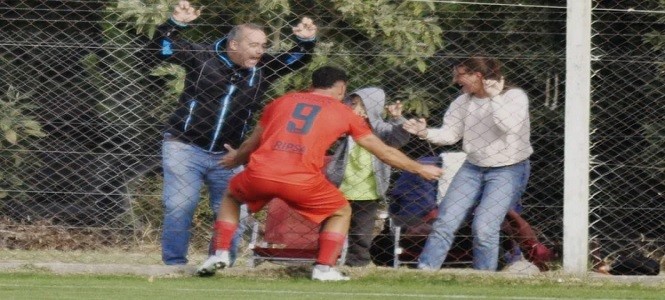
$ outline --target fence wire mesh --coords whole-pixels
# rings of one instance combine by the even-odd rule
[[[93,261],[118,254],[124,262],[161,263],[160,244],[163,221],[161,147],[165,122],[175,110],[186,73],[182,67],[157,60],[155,51],[149,47],[159,25],[167,21],[177,0],[55,1],[7,0],[0,2],[0,63],[2,99],[0,153],[0,259]],[[520,215],[534,227],[541,242],[552,248],[561,247],[563,228],[564,99],[575,100],[575,95],[565,95],[566,1],[377,1],[343,0],[317,1],[190,1],[203,12],[182,34],[184,39],[210,45],[226,35],[234,24],[252,22],[263,25],[269,38],[268,54],[284,52],[296,44],[291,28],[303,16],[310,16],[319,29],[312,62],[304,68],[280,78],[266,91],[264,102],[288,91],[307,89],[312,70],[327,63],[343,67],[350,74],[349,91],[372,85],[386,90],[386,103],[403,102],[406,118],[424,117],[430,126],[440,126],[445,111],[461,90],[453,83],[453,68],[460,60],[476,54],[499,58],[509,83],[524,89],[529,98],[531,121],[531,175]],[[664,52],[665,1],[659,0],[637,1],[593,1],[592,38],[592,99],[590,233],[590,267],[596,269],[638,252],[661,262],[665,245],[665,158]],[[207,253],[213,215],[204,189],[192,222],[190,261],[199,263]],[[401,149],[412,158],[459,152],[462,145],[437,146],[412,137]],[[240,255],[247,260],[252,254],[248,229]],[[468,255],[471,234],[463,229],[457,232]],[[373,233],[385,232],[383,219],[378,219]],[[395,249],[383,251],[395,259]],[[408,260],[409,250],[403,250],[402,260]],[[395,169],[392,185],[401,173]],[[30,250],[48,250],[38,255]]]

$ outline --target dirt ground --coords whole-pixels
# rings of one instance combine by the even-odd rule
[[[0,218],[0,249],[4,249],[13,250],[17,249],[26,250],[46,250],[44,249],[65,251],[74,250],[96,250],[113,245],[117,245],[121,237],[115,237],[110,234],[111,230],[86,228],[67,227],[54,224],[47,220],[40,220],[29,223],[22,223],[6,218]]]

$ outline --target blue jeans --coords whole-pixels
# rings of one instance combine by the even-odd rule
[[[162,261],[168,265],[175,265],[188,264],[187,256],[189,243],[191,236],[191,227],[195,210],[201,198],[200,193],[203,183],[207,185],[209,193],[209,204],[214,213],[215,219],[220,207],[222,197],[230,180],[239,170],[227,169],[217,164],[224,154],[208,152],[199,147],[170,139],[167,134],[162,146],[163,171],[164,175],[163,190],[164,219],[162,237]],[[236,259],[238,247],[247,224],[241,221],[232,242],[231,251],[231,263]],[[241,210],[241,220],[247,219],[247,213],[246,208]]]
[[[444,261],[454,239],[454,234],[466,219],[470,211],[476,204],[472,223],[473,245],[473,269],[495,271],[498,266],[500,227],[509,209],[517,204],[526,186],[530,170],[530,163],[528,159],[516,164],[499,167],[479,167],[465,161],[454,177],[446,193],[439,206],[439,214],[433,225],[432,231],[429,235],[425,246],[419,258],[418,269],[439,269]]]

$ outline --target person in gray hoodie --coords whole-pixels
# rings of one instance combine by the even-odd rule
[[[348,237],[348,247],[345,265],[350,266],[364,266],[370,264],[370,257],[369,250],[373,236],[374,221],[380,204],[379,200],[384,198],[390,182],[391,168],[366,150],[356,145],[351,137],[345,137],[343,142],[339,143],[331,160],[326,169],[326,175],[331,182],[339,187],[351,204],[352,210],[351,222]],[[401,147],[409,141],[410,135],[401,126],[406,120],[402,115],[402,105],[398,102],[385,106],[385,93],[382,89],[375,87],[367,87],[355,91],[345,98],[344,102],[351,107],[356,113],[367,120],[374,133],[387,144],[396,148]],[[387,119],[383,117],[383,111],[387,109]]]

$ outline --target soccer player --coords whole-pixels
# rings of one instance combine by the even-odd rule
[[[398,150],[388,146],[373,134],[366,121],[341,102],[346,92],[347,76],[344,71],[334,67],[326,66],[316,70],[312,76],[312,91],[286,94],[267,105],[258,124],[249,138],[243,142],[237,151],[228,146],[229,153],[223,157],[221,164],[231,168],[249,161],[244,170],[232,179],[223,199],[215,226],[215,255],[210,256],[196,272],[202,276],[213,275],[216,271],[229,265],[229,252],[231,240],[238,224],[240,204],[245,203],[251,212],[256,213],[274,198],[280,198],[300,214],[317,223],[323,223],[319,238],[319,248],[311,279],[325,281],[337,281],[349,279],[333,267],[339,255],[348,231],[351,211],[348,201],[336,187],[328,181],[322,171],[326,151],[343,133],[352,136],[358,144],[391,166],[415,173],[428,180],[437,179],[444,171],[436,166],[423,165],[412,160]]]

